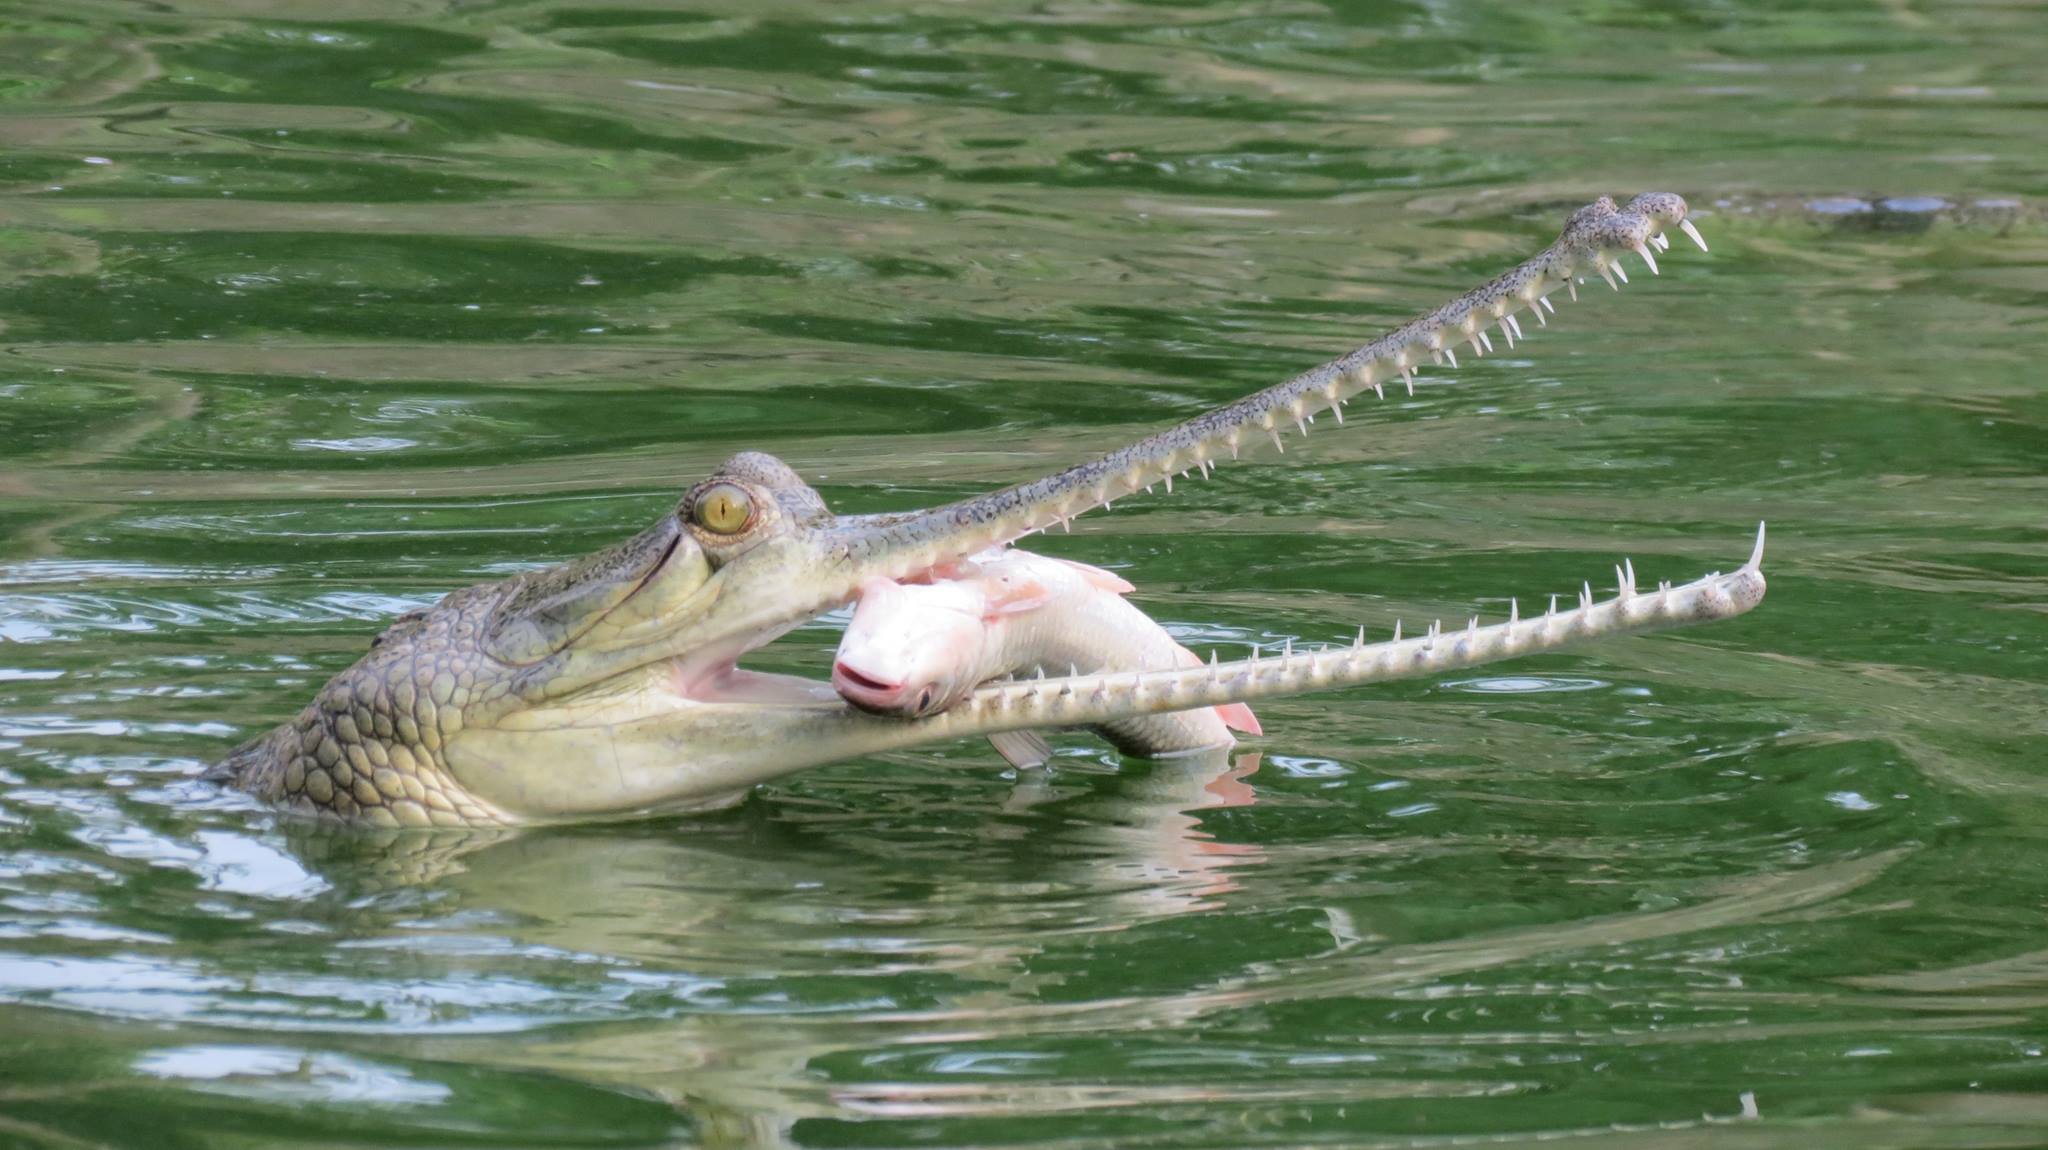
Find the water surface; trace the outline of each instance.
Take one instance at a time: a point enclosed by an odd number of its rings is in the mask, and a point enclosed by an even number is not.
[[[1361,4],[643,4],[101,0],[11,9],[0,57],[0,1023],[0,1144],[28,1146],[1259,1146],[1980,1147],[2038,1145],[2048,1124],[2048,777],[2048,391],[2041,382],[2048,27],[2026,6]],[[911,507],[1038,475],[1303,369],[1465,289],[1545,242],[1576,203],[1650,188],[1691,196],[1714,253],[1674,249],[1658,281],[1590,294],[1520,349],[1443,372],[1293,449],[1088,519],[1043,549],[1117,569],[1197,649],[1322,641],[1574,589],[1628,554],[1646,578],[1685,579],[1741,561],[1756,520],[1771,520],[1771,599],[1744,620],[1432,681],[1262,705],[1268,738],[1201,764],[1125,763],[1087,736],[1062,737],[1054,770],[1017,775],[977,744],[880,757],[789,779],[708,818],[503,835],[372,836],[289,823],[195,778],[227,746],[286,717],[393,616],[459,587],[623,538],[737,448],[782,455],[844,511]],[[764,651],[761,665],[822,673],[837,634],[829,618]]]

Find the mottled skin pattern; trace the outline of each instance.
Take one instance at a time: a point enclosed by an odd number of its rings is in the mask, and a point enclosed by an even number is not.
[[[494,603],[507,597],[502,583],[458,590],[429,610],[408,613],[373,641],[372,650],[346,673],[329,682],[294,719],[231,752],[219,770],[256,795],[303,813],[326,813],[388,826],[468,826],[510,823],[517,820],[468,792],[443,769],[440,754],[445,741],[462,730],[466,713],[489,708],[505,697],[513,685],[506,677],[479,673],[478,645],[482,621]]]
[[[737,669],[738,657],[851,598],[868,579],[905,579],[1066,522],[1096,506],[1212,467],[1242,444],[1306,432],[1312,419],[1394,379],[1411,386],[1415,367],[1491,350],[1491,328],[1511,345],[1524,335],[1517,312],[1547,323],[1548,295],[1589,275],[1624,282],[1620,255],[1632,252],[1651,271],[1674,226],[1704,248],[1678,196],[1653,193],[1622,207],[1603,197],[1572,215],[1557,243],[1507,273],[1339,359],[1100,458],[1035,481],[938,508],[883,515],[838,517],[786,464],[757,452],[737,454],[641,534],[580,560],[455,592],[430,608],[404,616],[293,719],[232,751],[211,776],[297,811],[394,826],[487,825],[702,809],[734,801],[757,783],[812,766],[941,740],[1114,721],[1460,669],[1593,638],[1730,618],[1762,600],[1761,547],[1737,571],[1640,591],[1631,568],[1616,568],[1617,598],[1600,602],[1585,587],[1575,608],[1490,624],[1367,643],[1228,663],[1152,671],[1118,670],[983,686],[945,712],[909,719],[855,711],[822,683]]]

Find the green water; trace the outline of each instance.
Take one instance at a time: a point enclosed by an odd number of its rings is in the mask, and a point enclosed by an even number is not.
[[[641,5],[434,0],[84,2],[7,6],[0,62],[0,1140],[3,1147],[1323,1146],[1972,1147],[2048,1146],[2048,389],[2045,384],[2048,17],[2024,5],[1142,3]],[[1427,682],[1262,705],[1267,734],[1230,763],[1126,764],[1085,736],[1064,737],[1052,772],[1018,777],[978,744],[870,759],[781,781],[715,817],[502,836],[377,838],[294,825],[196,779],[229,745],[284,718],[392,616],[460,586],[623,538],[736,448],[781,454],[844,511],[912,507],[1041,474],[1293,373],[1469,287],[1546,241],[1575,203],[1654,188],[1691,196],[1713,254],[1674,247],[1660,280],[1591,294],[1530,340],[1164,498],[1129,500],[1042,547],[1122,571],[1149,610],[1206,651],[1526,605],[1632,557],[1645,578],[1685,579],[1741,561],[1757,519],[1771,521],[1770,599],[1744,620]],[[778,642],[762,665],[822,673],[837,635],[830,619]]]

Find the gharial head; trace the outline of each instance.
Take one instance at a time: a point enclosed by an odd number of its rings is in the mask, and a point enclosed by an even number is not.
[[[1517,312],[1543,320],[1550,294],[1587,274],[1625,279],[1618,255],[1632,251],[1652,268],[1672,226],[1698,241],[1678,196],[1648,195],[1619,208],[1605,198],[1574,214],[1557,242],[1512,270],[1337,360],[1096,459],[1027,483],[923,511],[840,517],[784,462],[752,451],[731,457],[639,535],[582,559],[460,591],[389,630],[368,655],[328,683],[298,718],[232,752],[218,776],[304,809],[397,822],[484,822],[624,813],[705,803],[786,771],[878,749],[976,733],[1093,723],[1468,665],[1616,629],[1642,629],[1744,611],[1763,594],[1756,568],[1641,597],[1621,578],[1626,598],[1555,617],[1473,629],[1457,642],[1358,646],[1355,654],[1120,677],[1108,675],[976,690],[938,715],[880,718],[853,711],[823,683],[738,670],[740,655],[856,596],[865,582],[906,580],[1068,521],[1097,506],[1210,467],[1247,441],[1307,432],[1310,420],[1392,380],[1410,383],[1417,365],[1454,361],[1458,344],[1490,351],[1492,326],[1511,344],[1523,334]]]

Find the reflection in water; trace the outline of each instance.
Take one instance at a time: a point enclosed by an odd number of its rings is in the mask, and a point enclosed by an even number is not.
[[[1732,4],[1624,12],[1464,3],[761,7],[361,0],[16,7],[0,58],[0,1035],[0,1142],[34,1145],[781,1145],[1902,1147],[2035,1145],[2042,1127],[2043,682],[2048,676],[2039,322],[2047,293],[2040,20],[2024,8]],[[1615,644],[1466,679],[1270,704],[1255,752],[1182,762],[1125,763],[1075,735],[1047,770],[1011,777],[978,745],[877,758],[779,782],[737,809],[694,820],[492,834],[375,835],[289,823],[194,778],[229,745],[287,715],[392,617],[460,586],[615,542],[738,448],[775,451],[848,513],[915,507],[1033,477],[1280,378],[1485,278],[1595,192],[1687,191],[1715,251],[1562,314],[1529,341],[1347,414],[1347,426],[1081,523],[1049,551],[1118,570],[1183,641],[1232,653],[1534,602],[1627,553],[1645,573],[1690,573],[1763,517],[1780,556],[1767,609],[1724,630]],[[831,619],[761,652],[763,668],[819,674],[838,638]]]
[[[1044,1001],[1031,971],[1047,937],[1136,929],[1151,919],[1216,909],[1196,897],[1238,890],[1257,851],[1220,851],[1182,804],[1194,796],[1227,806],[1251,801],[1242,781],[1258,757],[1218,755],[1165,764],[1098,814],[1111,853],[1050,858],[1032,886],[1106,893],[1114,912],[1057,923],[1019,898],[975,901],[943,885],[929,898],[878,912],[843,906],[762,907],[755,901],[829,861],[786,843],[764,858],[666,837],[637,837],[622,845],[579,832],[326,833],[304,841],[310,853],[338,846],[370,884],[433,885],[440,920],[468,919],[468,907],[488,907],[498,940],[444,939],[416,924],[407,945],[442,956],[541,953],[600,961],[682,961],[699,975],[659,980],[682,1011],[661,1022],[480,1050],[472,1039],[430,1039],[427,1056],[542,1070],[571,1063],[617,1086],[668,1098],[750,1145],[788,1144],[793,1123],[850,1112],[884,1118],[1039,1114],[1188,1105],[1344,1104],[1380,1098],[1475,1097],[1518,1088],[1516,1082],[1379,1080],[1341,1059],[1303,1059],[1279,1082],[1245,1082],[1180,1065],[1173,1085],[1099,1086],[1057,1074],[1033,1083],[1002,1082],[1009,1068],[1055,1057],[1017,1049],[1052,1036],[1186,1030],[1217,1014],[1342,998],[1403,996],[1467,974],[1558,953],[1621,946],[1747,923],[1825,903],[1876,879],[1902,852],[1741,881],[1699,905],[1338,957],[1360,940],[1338,936],[1335,946],[1297,961],[1262,965],[1209,987],[1063,1004]],[[841,975],[854,955],[976,987],[944,1005],[912,1009],[869,992],[764,1025],[746,998],[745,984]],[[977,1083],[909,1081],[836,1085],[816,1070],[850,1054],[879,1067],[919,1064],[991,1079]],[[1177,898],[1160,891],[1196,883]]]

